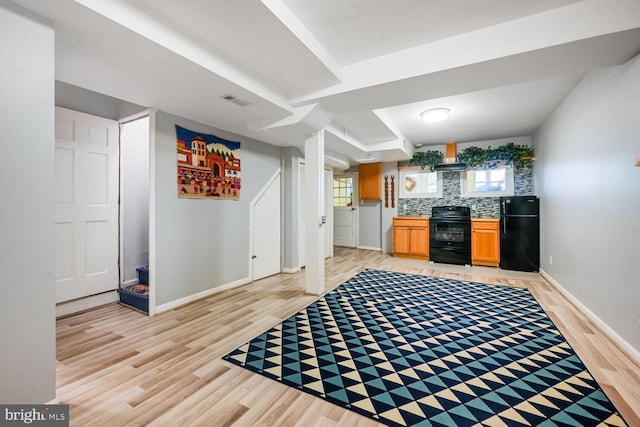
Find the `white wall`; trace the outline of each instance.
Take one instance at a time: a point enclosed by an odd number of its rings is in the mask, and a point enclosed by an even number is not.
[[[134,115],[147,109],[147,108],[105,95],[59,81],[55,81],[55,99],[56,105],[62,107],[89,114],[118,121],[126,117]]]
[[[121,189],[120,210],[121,214],[120,219],[122,237],[121,242],[121,282],[127,284],[137,282],[138,277],[136,268],[147,265],[149,260],[149,121],[149,116],[124,124],[121,128],[120,149],[120,185]]]
[[[280,166],[280,148],[236,135],[176,116],[160,112],[156,116],[157,121],[155,140],[155,178],[156,182],[155,207],[156,258],[155,273],[156,305],[163,305],[224,285],[247,279],[249,262],[249,203],[272,176]],[[241,142],[240,150],[242,183],[240,200],[178,199],[176,179],[177,173],[175,124],[191,130],[215,135],[228,140]]]
[[[384,253],[393,253],[393,236],[392,229],[393,217],[398,215],[398,205],[397,205],[399,194],[399,186],[398,166],[397,162],[382,163],[382,169],[381,192],[382,196],[381,231],[381,248]],[[384,202],[385,193],[384,192],[384,176],[388,176],[388,207],[385,207]],[[394,179],[394,193],[395,203],[392,203],[392,185],[391,181],[393,175]]]
[[[45,403],[55,398],[55,303],[54,164],[54,30],[51,24],[7,1],[0,0],[0,56],[2,63],[0,70],[0,121],[2,154],[0,158],[0,347],[0,402],[4,404],[19,403]]]
[[[299,254],[299,220],[300,216],[299,207],[299,173],[298,169],[299,159],[304,157],[298,148],[289,147],[281,149],[282,155],[282,190],[283,203],[282,207],[283,219],[281,226],[283,234],[283,268],[287,271],[293,271],[298,269],[300,265]]]
[[[640,57],[636,57],[626,64],[589,73],[552,115],[534,137],[534,149],[537,160],[535,169],[537,192],[541,199],[541,268],[634,348],[640,352],[640,279],[638,267],[640,256],[640,167],[634,167],[634,159],[640,155]]]
[[[358,247],[373,250],[381,250],[381,201],[369,200],[358,200],[358,207],[359,212],[358,223],[359,229],[358,240]]]

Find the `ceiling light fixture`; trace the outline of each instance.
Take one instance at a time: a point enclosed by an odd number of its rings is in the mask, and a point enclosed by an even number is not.
[[[450,109],[446,108],[434,108],[423,111],[420,116],[425,122],[430,123],[434,123],[439,122],[444,120],[448,117],[450,113]]]

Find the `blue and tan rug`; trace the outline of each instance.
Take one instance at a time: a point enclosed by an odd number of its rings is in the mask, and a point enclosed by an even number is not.
[[[223,357],[228,361],[391,426],[470,426],[474,425],[547,426],[626,426],[625,422],[581,361],[529,291],[525,289],[366,269],[304,309]]]

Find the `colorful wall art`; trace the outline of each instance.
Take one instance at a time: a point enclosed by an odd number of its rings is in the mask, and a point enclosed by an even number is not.
[[[179,198],[239,200],[240,196],[241,181],[240,142],[229,141],[216,136],[192,131],[176,125],[177,153],[177,186]]]

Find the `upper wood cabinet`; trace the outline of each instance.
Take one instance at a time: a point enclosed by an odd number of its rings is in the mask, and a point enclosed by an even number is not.
[[[374,163],[360,164],[359,167],[359,200],[381,200],[381,162]]]
[[[500,260],[500,240],[499,219],[473,219],[471,228],[472,230],[471,244],[472,254],[472,264],[477,265],[494,266],[498,267]]]

